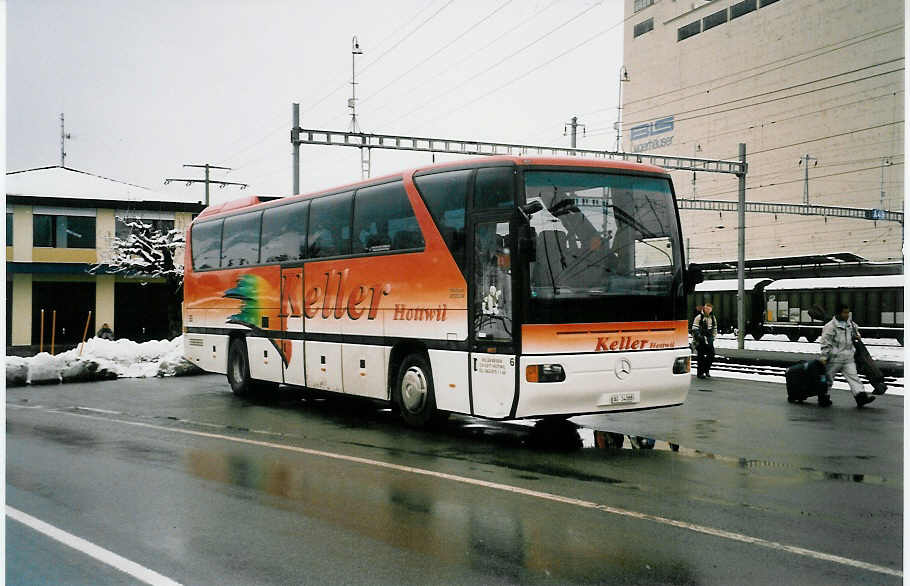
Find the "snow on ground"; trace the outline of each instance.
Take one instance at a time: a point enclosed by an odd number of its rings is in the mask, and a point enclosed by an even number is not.
[[[745,350],[754,350],[803,353],[814,357],[820,353],[820,343],[798,342],[790,342],[786,335],[764,335],[760,341],[756,341],[748,334],[745,339]],[[866,339],[868,349],[873,359],[898,362],[904,362],[905,354],[905,348],[899,345],[896,340],[886,339]],[[754,374],[723,371],[715,369],[712,373],[712,377],[721,378],[729,378],[770,382],[786,383],[785,377],[781,375]],[[715,349],[729,348],[734,349],[738,346],[736,337],[732,334],[719,335],[715,342]],[[902,386],[889,386],[886,394],[904,396],[903,384],[905,379],[898,378],[894,381]],[[849,391],[849,387],[845,381],[835,381],[833,388]],[[871,386],[867,385],[867,390],[871,390]]]
[[[750,334],[746,336],[744,345],[746,350],[755,350],[802,353],[818,355],[820,348],[820,343],[798,342],[789,342],[786,335],[780,334],[776,335],[764,335],[760,341],[755,341]],[[888,339],[865,339],[867,347],[873,359],[900,362],[904,362],[905,350],[896,340]],[[726,348],[735,349],[738,343],[734,334],[721,334],[715,341],[715,349],[721,349]]]
[[[27,358],[7,356],[5,360],[6,366],[7,386],[17,386],[27,384],[49,384],[121,378],[137,378],[161,376],[182,376],[202,372],[183,357],[183,336],[170,340],[152,341],[140,343],[125,339],[115,341],[98,338],[86,340],[80,356],[80,347],[53,356],[46,352]]]
[[[717,369],[711,369],[711,378],[738,379],[759,382],[779,383],[786,386],[786,381],[785,376],[781,375],[756,374],[750,373],[724,371]],[[894,382],[901,386],[889,386],[885,394],[899,396],[904,396],[904,378],[896,378]],[[832,397],[836,400],[838,396],[849,398],[849,386],[846,381],[834,380],[833,389],[846,391],[841,396],[836,393],[832,393]],[[871,392],[872,388],[868,383],[865,387],[866,391]],[[697,384],[697,380],[693,379],[692,384]],[[785,397],[785,391],[782,391]]]

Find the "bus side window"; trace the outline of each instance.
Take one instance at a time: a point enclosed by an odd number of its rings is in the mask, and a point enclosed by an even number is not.
[[[465,233],[466,201],[472,173],[469,169],[439,173],[415,177],[414,181],[428,208],[439,230],[458,266],[465,273]]]
[[[193,267],[196,270],[212,269],[220,267],[221,247],[221,240],[223,220],[193,224],[192,228],[191,241]]]
[[[264,211],[262,222],[261,253],[261,262],[268,263],[302,260],[306,258],[307,230],[307,224],[310,202],[305,201],[288,205],[271,208]]]
[[[235,267],[259,263],[259,256],[260,224],[261,213],[256,213],[250,213],[229,217],[224,220],[223,239],[221,261],[221,268]]]
[[[512,207],[514,203],[514,171],[512,167],[496,167],[492,168],[482,168],[477,171],[473,203],[473,209],[499,209]]]
[[[310,258],[318,258],[350,254],[351,242],[351,208],[353,204],[353,191],[319,198],[312,200],[309,220],[308,241],[308,250]]]
[[[419,248],[424,246],[424,240],[415,215],[401,181],[360,189],[355,195],[353,253],[366,253]]]

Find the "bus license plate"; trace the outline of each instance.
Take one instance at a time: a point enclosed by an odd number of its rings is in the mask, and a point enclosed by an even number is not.
[[[608,396],[610,405],[628,404],[633,403],[638,403],[640,399],[639,392],[635,391],[636,392],[629,392],[613,393]]]

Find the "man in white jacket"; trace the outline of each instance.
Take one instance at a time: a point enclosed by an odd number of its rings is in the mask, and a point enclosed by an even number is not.
[[[854,357],[854,340],[860,338],[858,327],[850,318],[850,307],[842,303],[833,319],[824,325],[819,341],[821,346],[819,359],[826,365],[829,393],[833,384],[834,376],[840,372],[847,381],[858,408],[873,401],[875,397],[865,391],[863,384],[859,378]],[[820,406],[831,406],[830,393],[824,396],[819,396],[818,402]]]

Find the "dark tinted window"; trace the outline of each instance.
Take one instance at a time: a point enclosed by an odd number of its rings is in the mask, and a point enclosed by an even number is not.
[[[308,250],[310,258],[316,258],[350,254],[351,224],[351,209],[353,201],[353,193],[345,193],[312,200],[309,222],[308,243]]]
[[[221,268],[228,268],[254,264],[258,264],[259,254],[260,220],[261,213],[248,213],[224,219],[221,258]]]
[[[60,236],[61,230],[59,224],[61,222],[65,222],[65,226],[63,232],[66,236],[66,248],[95,248],[95,229],[96,221],[95,217],[81,216],[58,216],[58,243],[63,239]]]
[[[765,7],[766,6],[774,3],[778,1],[779,0],[761,0],[761,7]]]
[[[703,25],[702,30],[706,31],[714,27],[727,22],[727,10],[723,9],[708,16],[703,19]]]
[[[306,257],[306,245],[307,223],[309,208],[309,201],[296,203],[264,210],[262,224],[262,233],[261,262],[267,263],[302,260]]]
[[[635,25],[633,31],[633,36],[637,37],[650,31],[653,30],[653,17]]]
[[[193,266],[195,270],[219,268],[220,262],[222,220],[217,221],[194,224],[192,228],[191,237],[192,254]]]
[[[54,247],[56,240],[55,216],[47,215],[36,215],[33,215],[33,245],[36,247]]]
[[[95,248],[95,218],[87,216],[63,216],[36,214],[33,218],[33,245],[37,247],[87,248]]]
[[[731,8],[731,19],[737,18],[755,10],[756,10],[756,0],[745,0],[734,4]]]
[[[680,41],[695,35],[701,32],[701,21],[696,21],[678,29],[678,41]]]
[[[355,197],[354,216],[354,230],[353,253],[364,253],[417,248],[424,246],[424,241],[415,215],[401,181],[358,190]]]
[[[513,204],[513,193],[514,187],[513,182],[514,172],[512,167],[499,167],[497,168],[485,168],[477,170],[474,195],[474,209],[495,208],[510,208]]]
[[[6,213],[6,246],[13,246],[13,213]]]
[[[459,267],[464,271],[465,258],[465,209],[472,171],[467,170],[462,171],[454,171],[416,177],[415,182],[442,236]]]

